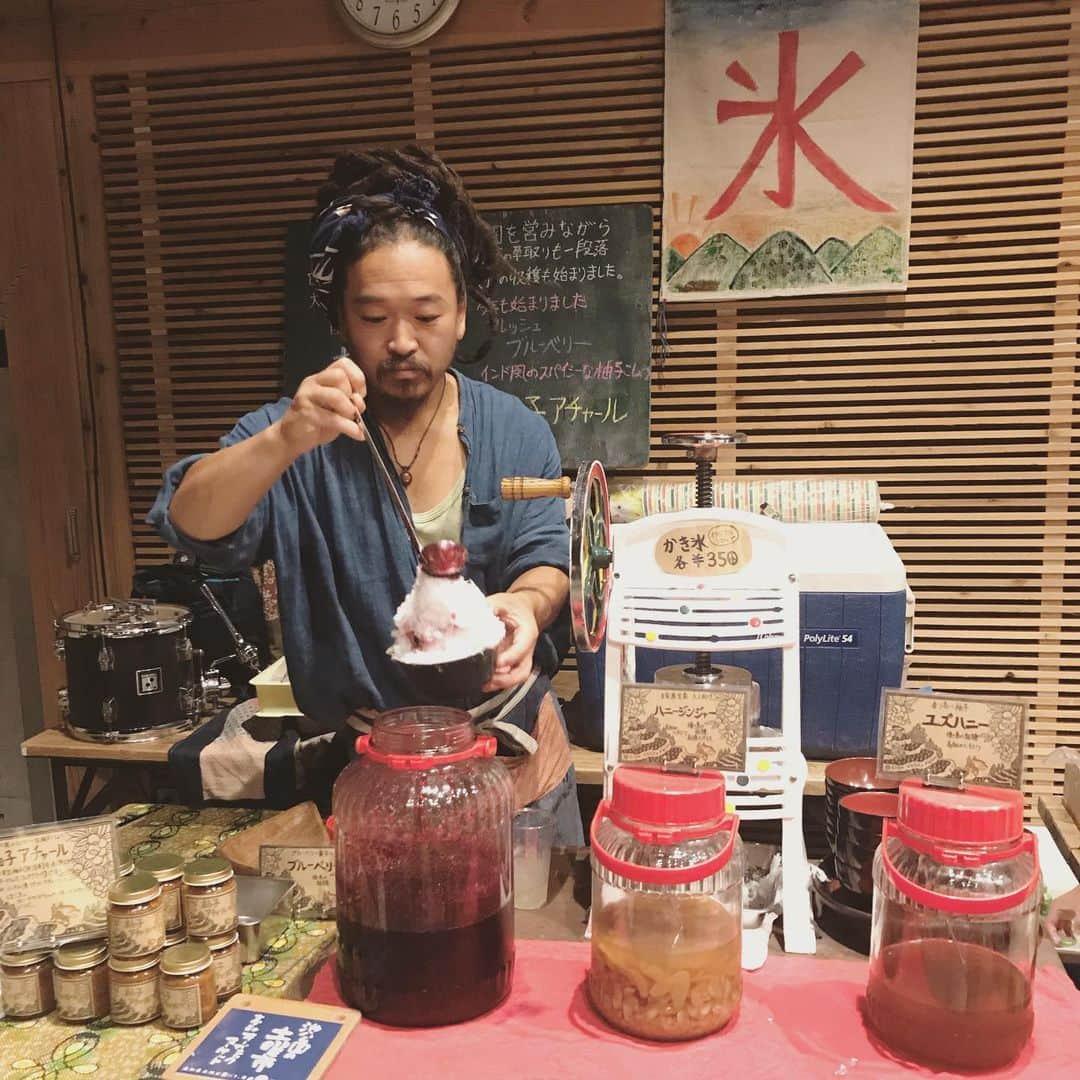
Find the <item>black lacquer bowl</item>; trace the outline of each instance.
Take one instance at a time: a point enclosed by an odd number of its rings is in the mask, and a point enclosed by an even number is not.
[[[394,660],[411,685],[415,702],[419,704],[439,705],[467,710],[476,706],[489,695],[482,689],[494,674],[496,649],[490,648],[465,658],[453,661],[427,664],[407,663],[400,660]]]

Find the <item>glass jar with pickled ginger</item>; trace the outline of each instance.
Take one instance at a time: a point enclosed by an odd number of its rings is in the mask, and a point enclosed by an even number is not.
[[[719,772],[675,773],[653,768],[620,765],[613,774],[611,798],[601,802],[591,827],[593,881],[591,963],[586,986],[593,1006],[612,1025],[639,1038],[687,1041],[722,1029],[737,1011],[742,991],[741,954],[742,857],[737,816],[727,813],[724,777]]]

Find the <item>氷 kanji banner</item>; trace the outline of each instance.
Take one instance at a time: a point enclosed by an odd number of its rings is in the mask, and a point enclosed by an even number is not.
[[[918,0],[667,0],[662,296],[667,300],[706,300],[789,295],[903,290],[908,272],[918,18]]]

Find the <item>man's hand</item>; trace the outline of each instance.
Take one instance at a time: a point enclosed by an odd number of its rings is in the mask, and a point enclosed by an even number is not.
[[[494,612],[504,623],[507,633],[499,647],[495,661],[495,674],[483,689],[491,692],[519,685],[531,674],[533,663],[533,653],[540,633],[533,602],[527,593],[510,593],[491,594],[487,599]]]
[[[358,441],[364,438],[355,416],[365,410],[366,381],[363,373],[351,359],[342,356],[321,371],[303,380],[285,414],[278,422],[283,440],[294,458],[329,442],[343,434]]]

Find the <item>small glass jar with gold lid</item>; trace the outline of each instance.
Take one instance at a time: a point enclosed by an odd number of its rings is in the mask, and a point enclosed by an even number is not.
[[[61,1019],[74,1022],[102,1019],[109,1014],[108,947],[104,940],[68,943],[59,947],[53,953],[53,983],[57,1013]]]
[[[184,924],[181,901],[181,882],[183,874],[184,864],[181,857],[167,852],[155,852],[138,859],[135,865],[137,871],[150,873],[161,886],[166,933],[183,928]]]
[[[147,1023],[157,1018],[161,1012],[159,985],[159,954],[152,954],[148,956],[129,958],[110,957],[108,962],[111,1021],[119,1025],[137,1025]]]
[[[164,910],[161,886],[151,874],[137,871],[116,881],[108,893],[109,906],[107,918],[110,955],[117,957],[137,957],[159,952],[164,948],[165,931]]]
[[[238,932],[235,931],[206,938],[191,937],[191,941],[204,944],[211,950],[215,978],[216,992],[219,1000],[223,1000],[239,992],[242,987],[243,966]]]
[[[6,952],[0,953],[0,986],[6,1016],[18,1019],[30,1019],[44,1015],[52,1011],[55,1005],[55,997],[52,979],[52,952],[46,949],[14,953]]]
[[[208,937],[234,931],[237,926],[237,888],[232,866],[226,859],[218,857],[200,857],[185,865],[183,875],[183,905],[186,929],[189,936]]]
[[[200,1026],[212,1017],[217,1007],[217,996],[212,955],[207,945],[195,941],[167,949],[162,955],[160,965],[161,1020],[169,1027],[185,1030]]]

